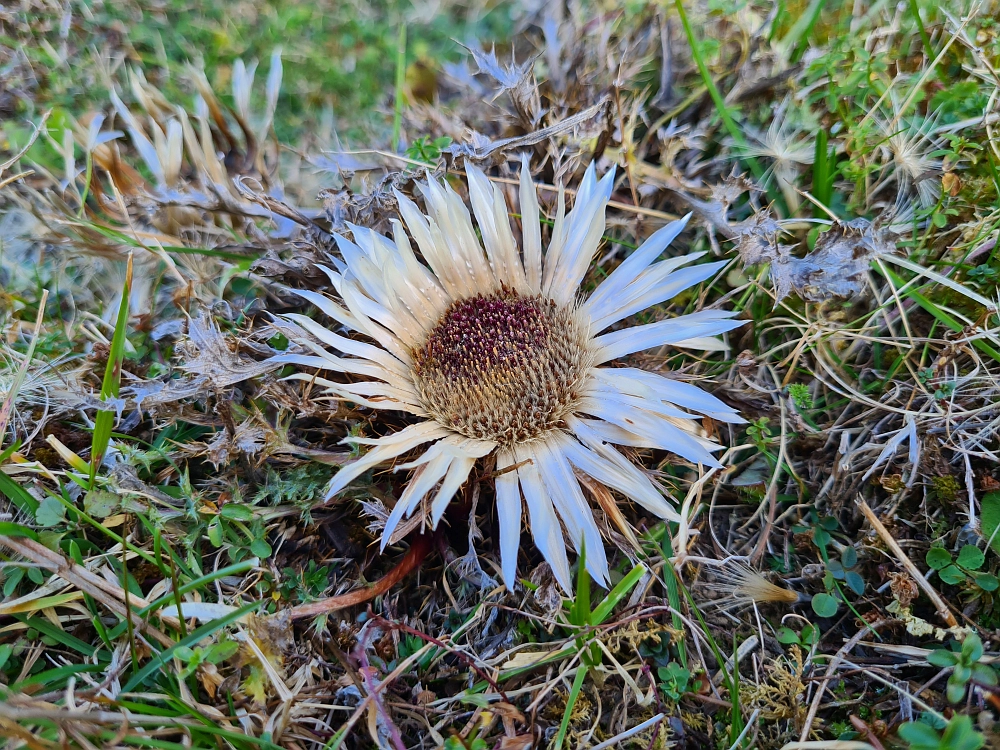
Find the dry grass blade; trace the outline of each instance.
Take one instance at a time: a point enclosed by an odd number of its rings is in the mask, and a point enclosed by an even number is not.
[[[6,536],[0,535],[0,544],[15,553],[53,573],[82,592],[89,595],[120,617],[129,617],[139,634],[147,634],[164,646],[170,647],[175,645],[175,641],[163,632],[150,625],[131,608],[126,608],[127,593],[120,587],[31,539]],[[148,607],[149,603],[140,597],[133,596],[131,603],[141,608]],[[176,625],[176,621],[165,617],[164,621]]]
[[[48,299],[48,290],[43,290],[39,303],[39,308],[35,323],[31,341],[25,354],[21,365],[11,385],[6,391],[3,401],[0,405],[0,449],[3,449],[8,424],[15,402],[23,384],[32,360],[41,332],[46,303]]]

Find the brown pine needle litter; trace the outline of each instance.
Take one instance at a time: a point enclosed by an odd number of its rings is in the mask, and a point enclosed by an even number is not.
[[[0,742],[3,748],[465,749],[588,748],[969,748],[1000,746],[1000,439],[1000,151],[996,137],[1000,55],[996,2],[686,0],[682,2],[318,3],[67,3],[21,0],[0,8]]]

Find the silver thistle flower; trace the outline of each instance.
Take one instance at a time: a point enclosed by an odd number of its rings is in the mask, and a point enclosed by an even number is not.
[[[412,478],[385,522],[383,549],[402,520],[429,499],[430,522],[435,528],[454,494],[465,482],[477,460],[494,453],[498,472],[495,481],[503,579],[509,587],[514,584],[524,500],[533,538],[563,588],[570,591],[571,580],[563,529],[578,552],[585,544],[587,569],[596,580],[607,586],[608,566],[600,531],[576,476],[578,472],[623,494],[661,518],[678,518],[655,484],[613,446],[618,445],[663,449],[706,466],[719,466],[712,453],[722,447],[697,434],[699,414],[730,423],[743,422],[733,409],[695,386],[637,369],[603,366],[625,355],[660,346],[719,348],[714,336],[742,325],[731,311],[710,310],[601,334],[610,326],[714,275],[724,263],[710,263],[681,269],[703,253],[654,262],[685,226],[687,217],[661,228],[614,270],[585,301],[576,296],[605,229],[605,210],[613,187],[613,171],[598,180],[591,164],[569,213],[561,195],[549,245],[543,254],[537,195],[525,160],[521,170],[522,248],[516,245],[503,195],[478,168],[467,167],[470,200],[484,243],[478,241],[470,214],[457,192],[433,179],[421,187],[429,215],[400,193],[396,195],[406,228],[395,220],[392,239],[352,225],[353,241],[336,238],[344,260],[326,271],[343,303],[312,291],[298,292],[330,317],[368,340],[340,336],[304,315],[283,316],[300,329],[293,339],[313,354],[283,353],[276,361],[363,377],[363,382],[336,382],[300,372],[292,377],[320,384],[330,395],[372,408],[408,412],[420,421],[382,438],[348,437],[345,442],[371,446],[365,455],[340,469],[328,489],[328,500],[368,469],[430,443],[421,456],[395,469],[413,469]],[[412,252],[410,237],[415,241],[426,265]]]

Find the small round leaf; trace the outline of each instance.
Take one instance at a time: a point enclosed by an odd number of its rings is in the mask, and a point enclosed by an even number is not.
[[[59,525],[65,519],[66,509],[64,505],[54,497],[46,497],[41,502],[35,512],[35,520],[38,525],[44,527],[51,527]]]
[[[979,570],[985,561],[985,554],[977,547],[973,545],[965,545],[961,550],[957,559],[957,564],[962,567],[968,570]]]
[[[952,585],[956,585],[964,581],[966,577],[965,573],[955,565],[949,565],[939,571],[939,575],[942,581]]]
[[[219,512],[222,517],[235,520],[244,521],[249,521],[253,520],[254,514],[252,508],[247,506],[236,503],[229,503],[223,505]]]
[[[955,666],[951,676],[949,679],[964,685],[971,678],[972,672],[971,667],[959,664]]]
[[[793,644],[798,644],[800,641],[799,635],[789,628],[787,627],[780,627],[776,633],[776,637],[779,642],[786,645]]]
[[[976,682],[987,685],[996,686],[998,683],[997,671],[988,665],[978,663],[972,666],[972,675]]]
[[[272,549],[269,543],[263,539],[254,539],[250,546],[250,550],[252,554],[259,558],[266,559],[270,557],[272,553]]]
[[[978,750],[985,744],[985,739],[982,734],[974,730],[971,717],[965,715],[957,714],[949,720],[939,743],[936,747],[951,750]]]
[[[848,546],[843,551],[841,555],[841,561],[844,568],[851,568],[856,565],[858,560],[856,551],[854,547]]]
[[[216,519],[207,527],[207,536],[214,547],[221,547],[223,540],[223,531],[221,523]]]
[[[985,651],[980,637],[975,633],[970,633],[966,638],[962,645],[961,652],[964,660],[967,665],[979,661]]]
[[[944,668],[953,666],[958,663],[958,656],[953,652],[943,649],[937,649],[928,654],[927,661],[932,665]]]
[[[839,607],[837,600],[829,594],[821,593],[813,596],[811,603],[814,611],[818,616],[828,618],[835,615]]]
[[[908,743],[913,747],[938,747],[940,743],[940,737],[934,729],[925,723],[919,722],[908,722],[901,725],[898,730],[899,737]]]
[[[846,582],[850,589],[860,596],[864,594],[865,586],[865,582],[861,575],[853,571],[848,571],[846,574]]]
[[[941,547],[933,547],[927,551],[925,560],[928,566],[935,570],[941,570],[952,563],[952,559],[951,554]]]
[[[994,591],[1000,586],[1000,582],[995,575],[988,573],[981,573],[977,572],[972,575],[978,587],[985,591],[990,592]]]
[[[958,703],[964,698],[966,690],[966,682],[960,680],[953,674],[949,679],[947,683],[946,694],[948,700],[952,703]]]
[[[116,493],[105,490],[90,490],[84,498],[84,509],[87,514],[98,519],[104,519],[111,515],[118,507],[121,501],[121,497]]]

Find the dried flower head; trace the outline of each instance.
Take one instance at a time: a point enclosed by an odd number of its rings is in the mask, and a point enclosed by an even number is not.
[[[799,602],[798,593],[773,583],[761,573],[742,562],[730,560],[714,571],[715,577],[711,584],[712,590],[723,595],[713,603],[723,610],[737,610],[756,605],[771,603],[790,605]]]
[[[419,421],[383,438],[348,437],[347,442],[372,446],[364,456],[340,469],[327,491],[329,499],[370,468],[430,443],[421,456],[395,468],[413,470],[413,477],[385,522],[383,549],[404,518],[429,501],[430,522],[434,527],[478,460],[494,454],[503,579],[511,587],[515,579],[523,501],[528,510],[531,533],[562,587],[571,589],[564,531],[578,551],[586,545],[586,567],[597,581],[608,583],[608,567],[600,532],[576,473],[617,491],[663,519],[678,517],[649,477],[612,446],[623,445],[668,450],[696,464],[719,466],[712,453],[721,447],[702,436],[697,423],[701,414],[723,422],[742,422],[734,410],[695,386],[633,368],[610,368],[605,365],[631,353],[665,345],[696,348],[718,347],[714,336],[741,325],[730,311],[708,310],[648,324],[601,333],[614,324],[712,276],[724,263],[710,263],[681,269],[701,253],[654,262],[686,225],[686,218],[661,228],[614,270],[584,302],[576,296],[605,230],[605,210],[613,185],[613,172],[598,180],[592,165],[587,171],[570,213],[561,198],[549,246],[543,254],[537,197],[526,162],[521,171],[522,248],[516,246],[503,194],[476,167],[467,167],[468,187],[482,245],[466,205],[453,189],[432,179],[421,187],[428,212],[425,216],[409,198],[396,194],[406,229],[396,220],[392,239],[352,224],[353,242],[337,237],[343,261],[326,271],[342,303],[315,292],[299,292],[333,319],[367,339],[343,337],[304,315],[288,315],[294,341],[312,352],[280,355],[278,361],[361,377],[345,383],[302,373],[292,377],[318,382],[330,395],[372,408],[408,412]],[[413,237],[424,262],[410,248]]]
[[[795,209],[801,202],[796,188],[796,184],[801,167],[811,165],[815,157],[815,150],[813,141],[805,137],[788,115],[790,100],[786,98],[774,111],[768,129],[762,133],[758,133],[748,128],[747,133],[753,142],[742,148],[741,153],[747,156],[765,158],[771,161],[764,181],[764,185],[773,177],[790,208]]]
[[[891,164],[891,171],[885,182],[895,181],[897,185],[897,204],[905,206],[905,199],[915,190],[921,207],[926,208],[936,204],[941,193],[941,178],[943,170],[943,160],[934,153],[940,149],[940,141],[935,135],[936,118],[905,117],[895,95],[891,95],[892,116],[887,120],[877,114],[873,118],[881,132],[880,149]]]

